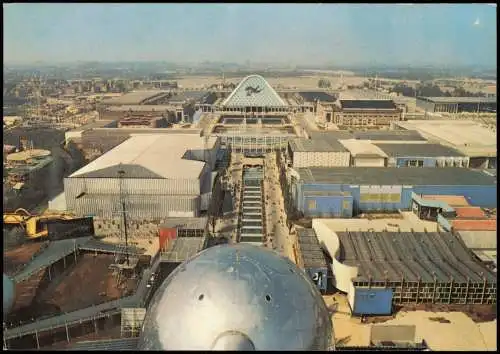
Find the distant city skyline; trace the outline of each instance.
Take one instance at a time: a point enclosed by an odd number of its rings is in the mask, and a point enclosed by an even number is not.
[[[81,61],[124,62],[128,61],[213,62],[270,62],[295,65],[397,65],[479,66],[496,67],[496,6],[489,4],[250,4],[4,4],[4,64],[14,64],[43,62],[48,64]]]

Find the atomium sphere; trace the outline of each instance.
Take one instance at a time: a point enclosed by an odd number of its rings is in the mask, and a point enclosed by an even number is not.
[[[12,308],[14,304],[15,296],[15,282],[4,273],[3,276],[3,313],[5,317],[8,314]]]
[[[154,296],[146,316],[139,342],[139,350],[326,350],[330,345],[333,332],[331,319],[327,308],[319,291],[307,277],[305,273],[289,260],[268,249],[246,244],[218,245],[205,250],[178,266],[161,285]]]

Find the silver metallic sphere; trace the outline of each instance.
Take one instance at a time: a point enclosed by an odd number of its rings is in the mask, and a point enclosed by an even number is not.
[[[139,343],[139,350],[326,350],[330,345],[333,333],[330,315],[321,295],[304,272],[289,260],[270,250],[246,244],[233,244],[216,246],[205,250],[176,268],[158,289],[152,301],[145,319]]]
[[[14,304],[15,298],[15,282],[4,273],[3,276],[3,313],[4,317],[9,313],[12,308]]]

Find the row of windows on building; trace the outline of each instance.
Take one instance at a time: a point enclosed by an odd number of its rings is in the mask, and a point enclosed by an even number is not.
[[[336,124],[347,125],[372,125],[389,124],[391,121],[400,120],[400,114],[388,114],[364,115],[354,114],[350,113],[348,114],[342,113],[344,114],[334,114],[334,121]]]
[[[468,167],[468,164],[466,160],[459,159],[455,160],[448,159],[446,160],[438,160],[435,162],[435,166],[438,167]],[[409,160],[405,162],[404,166],[407,167],[423,167],[424,165],[424,160],[415,159],[413,160]]]

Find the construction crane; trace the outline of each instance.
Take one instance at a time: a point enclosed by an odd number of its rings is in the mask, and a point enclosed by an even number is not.
[[[25,232],[26,237],[29,239],[33,239],[44,238],[48,236],[48,231],[47,222],[58,220],[71,220],[75,218],[73,215],[64,213],[44,213],[40,215],[33,215],[23,208],[19,208],[12,213],[3,213],[3,223],[7,226],[20,226]]]

